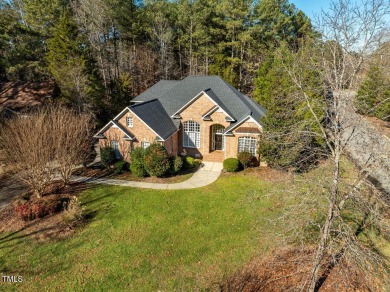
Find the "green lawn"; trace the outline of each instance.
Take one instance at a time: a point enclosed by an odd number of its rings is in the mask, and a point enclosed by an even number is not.
[[[257,221],[259,217],[268,218],[276,214],[272,205],[279,201],[278,196],[260,199],[257,197],[266,194],[272,189],[286,184],[265,182],[241,173],[234,176],[223,176],[216,183],[200,189],[181,191],[159,191],[107,186],[94,187],[81,194],[81,200],[86,207],[86,212],[95,214],[88,224],[70,238],[61,241],[40,243],[28,237],[16,238],[21,234],[16,234],[6,240],[1,240],[4,235],[0,235],[0,270],[5,274],[23,275],[25,281],[21,284],[11,284],[0,288],[22,288],[26,290],[48,289],[73,291],[82,287],[87,291],[120,290],[126,289],[139,291],[199,289],[209,287],[221,280],[223,276],[231,273],[256,254],[262,254],[275,245],[271,238],[272,231],[266,220]]]
[[[0,285],[0,289],[67,291],[143,291],[202,290],[216,287],[224,277],[230,275],[253,257],[265,255],[277,247],[280,241],[275,234],[286,229],[277,225],[277,218],[296,201],[301,201],[302,196],[314,195],[317,202],[315,209],[321,209],[321,200],[326,172],[331,171],[328,165],[324,165],[307,174],[296,176],[294,180],[285,180],[269,182],[263,180],[250,171],[223,175],[213,184],[203,188],[183,191],[152,190],[107,186],[95,186],[79,195],[87,214],[93,214],[84,227],[78,228],[76,233],[70,238],[56,241],[38,242],[30,236],[24,236],[22,232],[11,234],[0,234],[0,272],[7,275],[22,275],[24,280],[21,284]],[[307,208],[298,215],[313,218],[319,216]],[[354,171],[346,164],[346,176]],[[294,199],[290,198],[292,193],[298,194]]]

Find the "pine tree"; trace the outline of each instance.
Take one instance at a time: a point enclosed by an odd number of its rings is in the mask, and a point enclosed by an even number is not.
[[[262,64],[258,72],[258,76],[255,80],[255,84],[254,99],[261,104],[267,109],[267,114],[261,121],[264,131],[264,136],[260,144],[260,153],[265,160],[272,166],[282,168],[293,168],[298,171],[305,170],[321,157],[322,153],[323,141],[317,134],[319,131],[306,105],[299,97],[299,90],[293,83],[284,66],[289,65],[284,63],[277,57],[278,54],[269,53],[268,57]],[[304,78],[319,91],[311,92],[310,97],[316,106],[315,110],[320,118],[325,116],[324,103],[325,101],[323,91],[321,91],[322,83],[317,72],[313,70],[308,70],[304,73]],[[288,50],[286,45],[278,51],[285,56],[291,56],[282,61],[289,62],[294,58],[294,54]]]
[[[64,8],[57,23],[51,31],[52,36],[48,41],[48,54],[46,59],[48,64],[48,68],[55,81],[59,86],[61,90],[61,98],[66,103],[76,105],[81,112],[86,102],[88,87],[88,76],[87,72],[86,47],[79,34],[77,26],[73,20],[69,10]]]
[[[368,72],[367,77],[360,87],[356,96],[355,105],[359,113],[377,117],[384,120],[390,120],[390,80],[386,80],[383,71],[379,65],[374,65],[370,67]]]
[[[19,6],[20,2],[8,1],[0,0],[0,80],[5,81],[39,81],[48,78],[46,67],[43,58],[45,50],[45,45],[44,38],[36,31],[27,25],[22,18],[22,8]]]
[[[264,48],[269,49],[279,46],[281,42],[287,42],[290,49],[296,49],[299,45],[300,40],[305,37],[314,35],[315,33],[312,27],[310,19],[300,10],[297,9],[294,4],[290,4],[288,0],[264,0],[257,2],[254,8],[254,25],[252,29],[254,39]]]

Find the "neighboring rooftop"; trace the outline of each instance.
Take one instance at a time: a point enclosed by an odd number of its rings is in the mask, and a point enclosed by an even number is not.
[[[52,96],[54,89],[54,83],[49,81],[43,82],[9,82],[0,84],[0,107],[4,107],[10,109],[14,111],[19,111],[28,110],[34,107],[41,105],[44,101]]]

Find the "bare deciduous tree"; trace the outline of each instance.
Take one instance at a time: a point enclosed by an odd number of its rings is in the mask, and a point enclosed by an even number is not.
[[[50,110],[49,120],[50,120],[53,138],[53,148],[55,155],[55,160],[62,180],[64,185],[68,184],[73,170],[76,166],[84,163],[88,159],[91,154],[93,138],[93,123],[92,116],[87,114],[79,114],[63,107],[55,107]]]
[[[0,148],[4,151],[7,164],[12,164],[20,179],[26,182],[34,192],[37,197],[41,197],[44,192],[46,187],[55,179],[57,169],[59,170],[61,178],[65,184],[68,182],[73,168],[84,161],[90,152],[93,125],[91,116],[84,114],[81,115],[75,112],[60,106],[51,106],[42,108],[27,116],[21,115],[9,120],[0,130]]]
[[[302,98],[315,120],[330,152],[330,158],[332,162],[332,174],[325,178],[323,193],[328,202],[327,209],[324,213],[325,220],[320,226],[320,235],[315,253],[311,275],[306,286],[309,292],[318,290],[321,285],[322,277],[320,273],[324,270],[324,257],[329,256],[334,266],[341,259],[353,262],[356,267],[366,270],[380,265],[383,259],[362,244],[357,237],[368,221],[373,225],[378,224],[378,229],[383,228],[383,212],[389,212],[388,205],[383,195],[374,189],[372,185],[367,179],[373,171],[384,166],[384,159],[390,150],[388,146],[357,161],[360,171],[356,179],[351,182],[346,181],[341,174],[340,164],[343,155],[347,155],[351,148],[360,148],[366,138],[370,138],[372,144],[380,143],[379,138],[374,136],[354,116],[351,104],[356,78],[366,57],[376,49],[381,42],[388,27],[386,20],[390,12],[390,2],[382,0],[364,1],[360,5],[347,0],[333,0],[328,11],[322,13],[318,26],[323,38],[322,43],[318,46],[311,44],[302,48],[298,53],[288,56],[294,59],[294,62],[285,62],[285,69],[296,86],[300,89]],[[309,94],[314,89],[309,86],[303,72],[309,69],[319,71],[325,84],[331,93],[327,101],[326,111],[327,115],[326,122],[317,116]],[[342,213],[347,210],[354,212],[363,212],[364,216],[357,230],[343,218]],[[280,58],[286,58],[286,54],[280,54]],[[369,153],[371,149],[364,149]]]

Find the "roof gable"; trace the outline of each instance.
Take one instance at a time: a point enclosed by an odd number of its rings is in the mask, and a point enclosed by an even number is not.
[[[127,130],[114,120],[112,120],[109,122],[100,130],[94,135],[94,138],[96,138],[100,139],[105,138],[103,134],[110,128],[113,126],[114,126],[120,130],[124,135],[123,139],[124,138],[126,140],[133,140],[134,138]]]
[[[251,99],[237,90],[218,76],[189,76],[180,81],[174,81],[170,85],[165,87],[163,83],[153,89],[153,96],[160,101],[163,107],[169,116],[174,116],[176,112],[178,112],[201,92],[205,92],[224,112],[234,120],[239,121],[250,115],[256,120],[259,121],[261,117],[265,115],[265,109],[263,108]],[[148,96],[142,94],[133,100],[139,102],[148,101]],[[165,89],[169,86],[169,90]],[[160,88],[161,92],[157,89]]]
[[[222,110],[228,118],[227,120],[230,121],[235,121],[235,118],[219,99],[211,89],[210,88],[205,90],[204,90],[199,93],[171,116],[175,118],[179,117],[179,114],[189,107],[199,98],[202,96],[205,96],[209,98],[214,104],[214,105]]]
[[[154,99],[154,100],[149,101],[138,104],[128,107],[129,110],[134,114],[150,128],[161,140],[165,140],[177,131],[177,127],[174,123],[161,104],[159,100]]]

